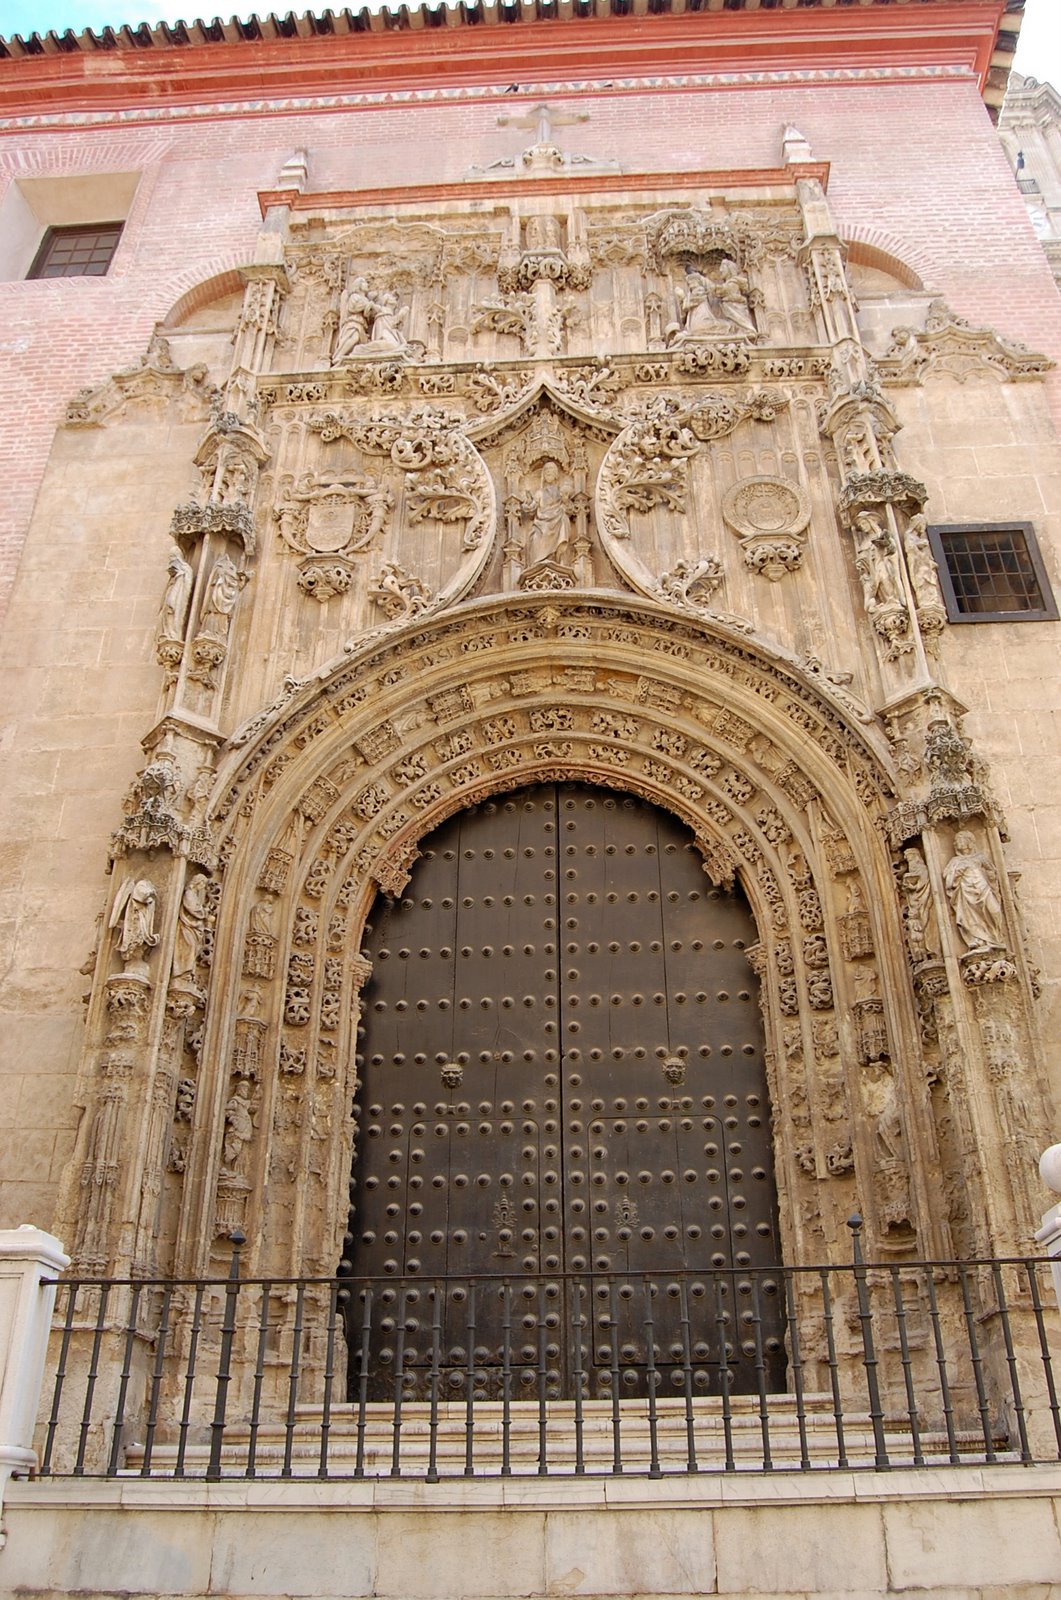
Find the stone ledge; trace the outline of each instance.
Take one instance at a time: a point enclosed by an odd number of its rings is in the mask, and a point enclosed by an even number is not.
[[[11,1481],[5,1503],[13,1510],[63,1510],[237,1511],[267,1508],[273,1511],[337,1510],[404,1511],[414,1507],[435,1512],[506,1509],[543,1512],[602,1509],[686,1509],[770,1505],[905,1503],[910,1501],[1061,1498],[1060,1464],[1025,1467],[945,1467],[877,1472],[766,1473],[677,1475],[663,1479],[564,1477],[427,1483],[415,1480],[235,1480],[216,1483],[123,1477],[105,1480],[45,1479]]]

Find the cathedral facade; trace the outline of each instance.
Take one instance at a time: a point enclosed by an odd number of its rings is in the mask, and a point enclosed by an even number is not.
[[[225,1277],[239,1241],[243,1272],[273,1285],[270,1329],[299,1348],[305,1307],[291,1282],[730,1271],[848,1261],[856,1213],[866,1256],[910,1288],[913,1265],[1028,1254],[1045,1200],[1036,1161],[1053,1136],[1061,862],[1056,641],[1061,492],[1056,430],[1061,306],[991,121],[1015,18],[996,0],[615,15],[545,6],[534,21],[447,11],[168,29],[5,46],[0,94],[14,482],[5,642],[8,1094],[0,1193],[6,1225],[33,1222],[61,1239],[81,1278],[147,1282]],[[719,1352],[675,1314],[655,1345],[615,1317],[612,1342],[530,1344],[528,1395],[712,1393]],[[345,1327],[351,1387],[382,1398],[396,1358],[415,1402],[481,1364],[480,1399],[508,1384],[509,1326],[482,1313],[474,1351],[456,1319],[396,1331],[384,1299]],[[796,1324],[807,1368],[836,1373],[833,1327],[794,1291],[720,1357],[737,1393],[785,1388]],[[337,1358],[312,1334],[305,1341],[306,1394],[318,1400]],[[260,1387],[265,1336],[235,1348],[237,1391]],[[940,1278],[944,1325],[972,1314]],[[860,1302],[836,1310],[853,1336]]]

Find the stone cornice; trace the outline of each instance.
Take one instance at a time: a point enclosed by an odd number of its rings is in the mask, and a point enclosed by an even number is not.
[[[263,215],[275,205],[316,214],[347,211],[355,206],[382,206],[413,203],[427,205],[515,195],[633,193],[689,189],[717,191],[754,191],[760,200],[764,189],[774,189],[787,195],[797,179],[814,179],[827,188],[830,171],[829,162],[810,162],[769,169],[740,169],[658,173],[580,173],[577,169],[542,178],[513,177],[507,180],[464,180],[458,183],[422,185],[329,192],[286,190],[260,191],[257,198]]]
[[[685,11],[685,0],[669,0],[669,11],[649,14],[647,0],[478,0],[477,4],[331,13],[185,25],[110,29],[0,40],[0,116],[122,109],[163,102],[175,107],[227,100],[333,94],[361,86],[369,74],[376,91],[458,90],[465,85],[512,81],[531,91],[555,79],[599,82],[632,71],[670,76],[702,73],[958,66],[975,73],[988,104],[1000,105],[1023,6],[1022,0],[919,0],[901,7],[882,0],[842,10],[824,2],[766,11],[746,0],[737,11],[712,0],[700,12]],[[533,54],[520,43],[534,26]]]

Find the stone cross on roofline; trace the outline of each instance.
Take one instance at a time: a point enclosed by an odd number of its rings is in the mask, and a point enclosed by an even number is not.
[[[505,157],[484,167],[474,166],[465,174],[468,179],[501,178],[508,176],[544,176],[574,169],[595,172],[617,172],[621,170],[617,162],[583,155],[571,155],[561,150],[555,142],[555,129],[589,121],[590,113],[582,111],[567,111],[542,101],[521,114],[503,114],[496,119],[498,126],[533,130],[534,142],[522,151],[518,157]]]
[[[522,129],[534,129],[536,133],[535,145],[554,145],[553,132],[554,127],[573,125],[591,120],[589,112],[566,112],[546,103],[539,103],[520,116],[506,114],[497,118],[498,126],[510,126]]]

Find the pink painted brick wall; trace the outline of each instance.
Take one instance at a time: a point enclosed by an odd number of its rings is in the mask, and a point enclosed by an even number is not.
[[[258,222],[257,190],[272,187],[283,162],[297,146],[308,149],[312,190],[459,182],[468,168],[520,150],[530,135],[496,125],[499,112],[527,108],[515,96],[327,111],[236,114],[136,125],[116,123],[40,132],[0,127],[0,186],[22,177],[140,169],[143,175],[112,271],[105,279],[0,283],[0,456],[6,467],[0,508],[0,608],[6,602],[54,430],[71,395],[138,361],[155,324],[192,285],[252,258]],[[777,166],[782,125],[794,121],[809,139],[815,157],[832,162],[830,196],[842,231],[902,254],[961,314],[1061,357],[1061,301],[972,77],[555,95],[591,113],[589,123],[561,133],[566,148],[618,159],[630,172],[660,172],[663,198],[667,171]]]

